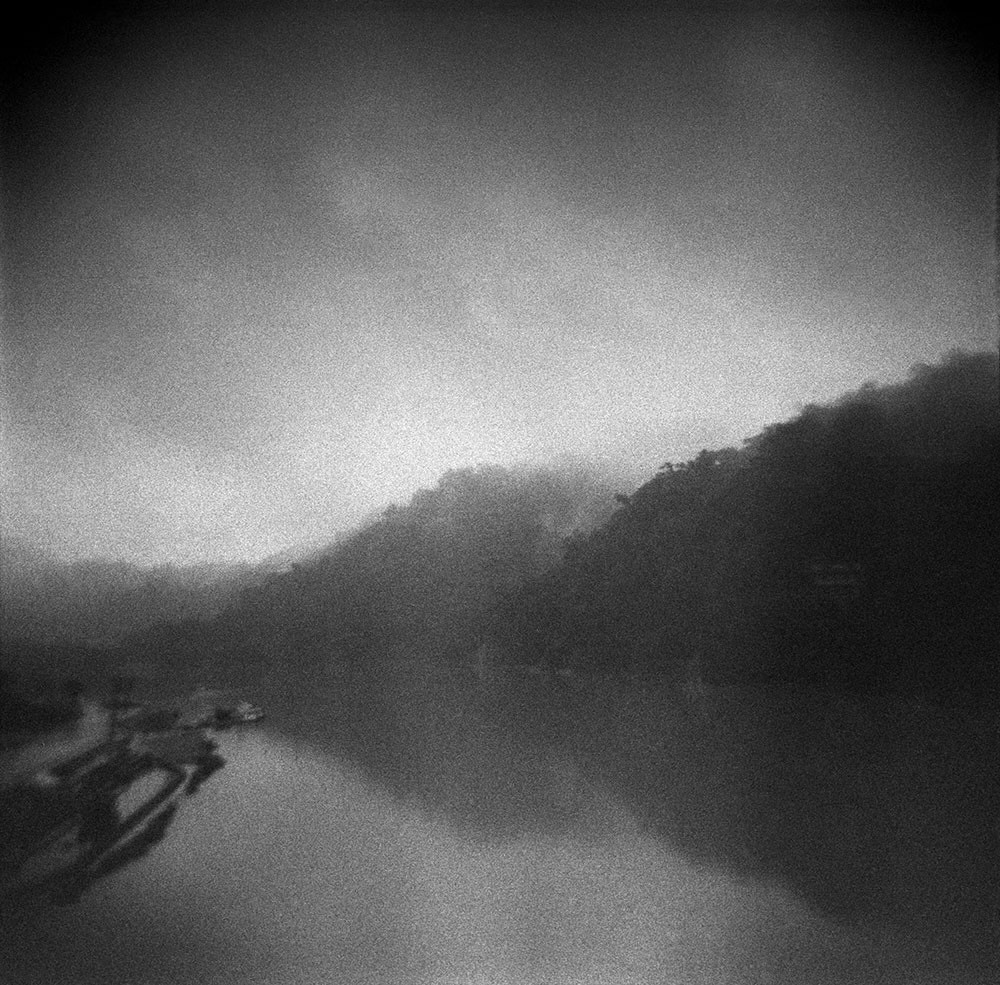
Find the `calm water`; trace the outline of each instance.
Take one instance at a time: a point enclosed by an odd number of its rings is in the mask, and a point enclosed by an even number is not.
[[[489,841],[462,833],[424,805],[391,793],[332,755],[257,729],[223,739],[228,766],[186,803],[166,841],[147,858],[97,886],[78,906],[26,913],[0,933],[2,981],[13,983],[306,983],[514,983],[712,983],[869,983],[968,982],[967,974],[936,965],[934,955],[873,927],[849,929],[813,912],[789,891],[691,864],[641,827],[633,815],[605,791],[588,784],[565,753],[541,752],[533,776],[542,798],[565,804],[571,821],[556,830]]]

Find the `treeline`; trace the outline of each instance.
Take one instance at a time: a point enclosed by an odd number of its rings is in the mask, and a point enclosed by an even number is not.
[[[211,621],[157,627],[125,642],[117,651],[121,663],[155,664],[162,675],[243,681],[256,677],[305,679],[334,665],[363,661],[374,653],[402,652],[431,654],[440,659],[464,659],[492,624],[501,605],[529,581],[558,562],[568,535],[600,525],[613,513],[615,488],[586,466],[552,468],[505,468],[489,466],[451,471],[432,489],[419,491],[407,505],[389,507],[378,519],[318,555],[241,592],[240,599]]]
[[[523,661],[671,676],[690,674],[692,662],[703,676],[720,681],[824,684],[968,700],[996,694],[1000,592],[997,580],[1000,422],[996,355],[953,353],[938,366],[918,366],[902,385],[865,387],[828,406],[807,406],[795,419],[770,427],[737,450],[704,451],[688,463],[669,463],[631,496],[619,496],[620,507],[607,525],[570,543],[563,562],[530,583],[499,612],[493,628],[507,649]]]
[[[689,462],[668,463],[630,496],[587,468],[479,468],[454,471],[353,534],[281,572],[257,572],[218,613],[175,618],[133,634],[91,662],[171,680],[247,684],[259,679],[299,686],[334,667],[403,653],[469,663],[478,658],[642,676],[791,685],[826,685],[960,700],[987,699],[997,692],[996,647],[1000,615],[997,509],[1000,429],[997,358],[992,354],[954,353],[937,365],[918,367],[899,385],[865,387],[827,406],[811,406],[734,448],[702,452]]]

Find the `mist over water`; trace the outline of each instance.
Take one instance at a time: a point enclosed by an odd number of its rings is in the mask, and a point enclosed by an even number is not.
[[[569,756],[553,751],[541,754],[533,782],[540,801],[552,801],[565,821],[496,840],[459,831],[446,817],[413,800],[392,795],[355,768],[311,746],[261,731],[225,739],[228,766],[185,807],[166,842],[146,859],[100,885],[77,906],[24,914],[0,936],[0,954],[8,983],[256,983],[311,985],[322,982],[449,983],[732,983],[969,982],[886,930],[837,926],[784,889],[688,862],[641,826],[634,815],[606,791],[591,786]]]

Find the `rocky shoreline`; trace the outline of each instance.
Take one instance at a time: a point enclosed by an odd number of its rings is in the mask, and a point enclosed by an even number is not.
[[[164,838],[184,797],[192,795],[225,764],[213,732],[261,720],[264,711],[246,702],[212,703],[202,693],[182,702],[156,705],[114,700],[102,705],[86,702],[76,729],[65,735],[47,735],[19,748],[5,767],[0,822],[7,835],[0,853],[0,908],[21,907],[33,901],[76,902],[94,883],[145,855]]]

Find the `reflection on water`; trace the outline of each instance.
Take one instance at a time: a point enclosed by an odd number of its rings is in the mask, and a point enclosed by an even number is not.
[[[8,982],[323,983],[334,982],[443,983],[734,983],[967,982],[969,978],[935,968],[929,957],[887,933],[844,929],[814,913],[784,889],[742,880],[688,863],[641,827],[632,814],[606,792],[589,786],[566,755],[549,753],[538,766],[548,781],[545,797],[571,799],[578,822],[493,843],[464,834],[417,803],[394,796],[334,758],[262,732],[226,736],[221,747],[229,765],[179,814],[168,838],[148,857],[108,879],[76,907],[22,914],[14,925],[0,929],[0,955]]]

